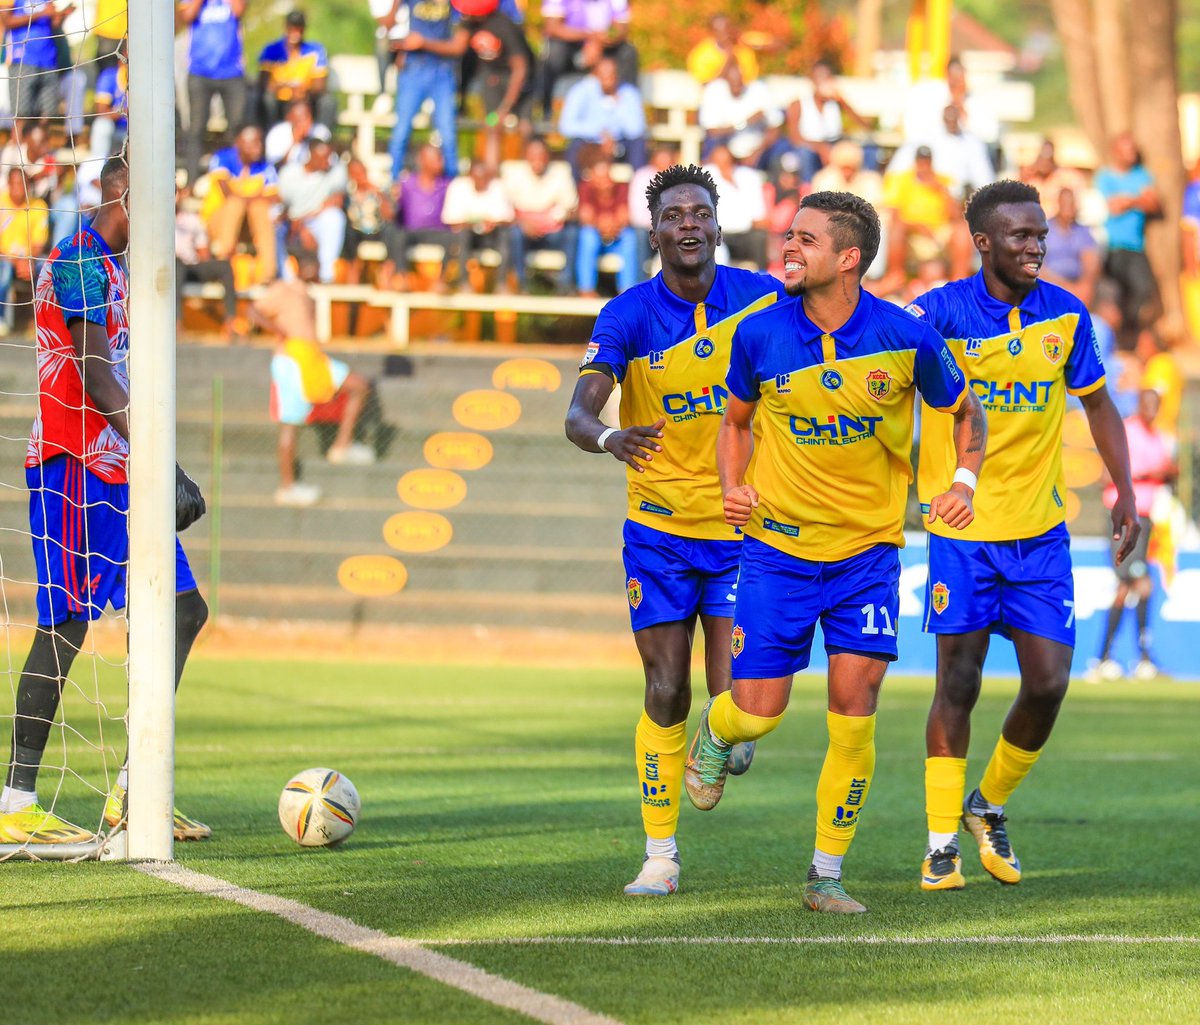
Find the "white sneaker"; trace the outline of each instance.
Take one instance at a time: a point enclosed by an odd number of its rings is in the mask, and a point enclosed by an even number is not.
[[[649,896],[665,896],[678,892],[680,865],[678,859],[663,857],[647,857],[637,878],[632,882],[624,887],[624,893],[628,895]]]
[[[274,498],[276,504],[285,506],[304,507],[313,505],[321,499],[321,489],[313,485],[298,483],[294,483],[286,488],[280,488],[275,491]]]
[[[1124,678],[1125,674],[1124,667],[1114,659],[1110,658],[1102,661],[1097,669],[1102,680],[1107,681],[1116,681]]]
[[[1134,678],[1139,681],[1146,682],[1154,680],[1160,675],[1160,671],[1156,664],[1149,659],[1144,658],[1137,663],[1134,671]]]
[[[326,455],[328,461],[335,465],[370,465],[376,463],[376,457],[372,448],[360,443],[351,443],[342,448],[330,448]]]

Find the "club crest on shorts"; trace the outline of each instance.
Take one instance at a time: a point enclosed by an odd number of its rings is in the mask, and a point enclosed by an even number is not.
[[[892,378],[887,372],[881,369],[877,369],[867,373],[866,380],[867,388],[870,395],[877,400],[882,400],[890,393]]]
[[[1042,346],[1044,354],[1049,361],[1053,364],[1057,364],[1062,358],[1064,350],[1064,344],[1062,338],[1055,334],[1048,334],[1042,338]]]
[[[950,590],[943,582],[939,581],[933,585],[931,592],[931,602],[934,612],[939,615],[943,613],[949,605],[950,594]]]
[[[640,606],[643,598],[643,592],[641,582],[635,577],[630,577],[627,581],[627,595],[630,606],[635,610]]]
[[[731,642],[731,653],[734,658],[738,657],[744,649],[745,637],[745,630],[739,625],[733,628]]]

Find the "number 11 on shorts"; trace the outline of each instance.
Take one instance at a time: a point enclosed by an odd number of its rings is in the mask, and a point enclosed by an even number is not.
[[[876,606],[867,603],[860,610],[867,620],[861,631],[865,635],[877,635],[881,633],[885,636],[895,636],[895,630],[893,626],[890,614],[886,606],[882,605],[878,606],[878,612],[882,619],[883,623],[882,631],[876,624]]]

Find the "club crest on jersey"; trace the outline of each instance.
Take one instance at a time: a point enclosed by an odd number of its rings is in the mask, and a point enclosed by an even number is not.
[[[1044,354],[1049,361],[1053,364],[1057,364],[1062,358],[1064,350],[1064,344],[1062,340],[1058,335],[1052,334],[1048,334],[1042,338],[1042,346]]]
[[[745,637],[745,630],[739,625],[733,628],[731,642],[731,653],[734,658],[738,657],[744,649]]]
[[[838,389],[842,386],[843,380],[842,375],[836,370],[830,369],[823,372],[821,379],[822,385],[827,389],[833,391]]]
[[[866,382],[868,393],[877,400],[883,400],[891,391],[892,377],[885,371],[880,368],[867,373]]]
[[[633,576],[627,579],[627,595],[630,606],[635,610],[640,606],[643,598],[643,593],[642,586],[639,580]]]
[[[948,587],[943,582],[939,581],[933,585],[931,592],[931,602],[934,612],[939,615],[943,613],[949,605],[950,591]]]
[[[1018,338],[1012,338],[1008,344],[1007,348],[1011,356],[1016,357],[1022,352],[1023,348],[1022,341]]]
[[[700,337],[696,342],[693,350],[696,357],[700,359],[708,359],[715,351],[715,346],[712,340],[707,337]]]

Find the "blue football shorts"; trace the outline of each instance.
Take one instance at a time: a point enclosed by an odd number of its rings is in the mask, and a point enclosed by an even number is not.
[[[785,553],[749,536],[743,543],[732,643],[734,679],[767,679],[787,676],[808,667],[816,623],[821,622],[827,654],[850,653],[888,661],[896,660],[900,565],[897,546],[881,543],[845,560],[825,562],[808,561]]]
[[[732,617],[736,595],[739,557],[742,545],[741,540],[704,540],[679,537],[627,520],[623,532],[623,557],[627,580],[626,584],[632,629],[636,631],[667,622],[689,621],[699,612],[712,616]]]
[[[38,586],[36,600],[39,627],[55,626],[69,619],[96,620],[108,605],[117,610],[126,605],[126,578],[129,549],[128,521],[129,485],[108,483],[85,469],[81,462],[68,456],[55,456],[39,466],[25,469],[30,497],[30,526]],[[176,594],[194,590],[197,585],[181,545],[176,538]]]
[[[928,534],[928,571],[924,631],[937,634],[960,634],[985,629],[1009,637],[1013,628],[1074,647],[1075,640],[1074,586],[1068,532],[1063,523],[1036,537],[1005,542],[976,542]]]

